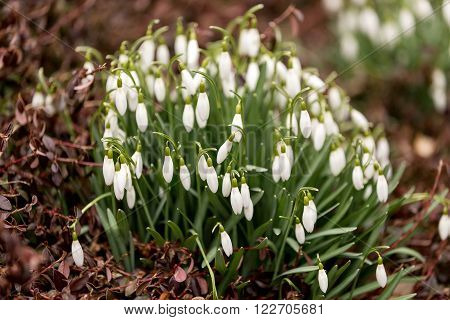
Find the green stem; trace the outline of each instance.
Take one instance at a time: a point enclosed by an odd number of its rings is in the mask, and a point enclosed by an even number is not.
[[[112,194],[111,192],[107,192],[103,194],[102,194],[94,199],[85,206],[81,211],[82,214],[84,214],[88,209],[94,205],[99,201],[104,198],[111,196],[112,196]]]

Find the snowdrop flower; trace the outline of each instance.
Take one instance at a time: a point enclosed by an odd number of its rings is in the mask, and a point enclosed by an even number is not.
[[[155,78],[153,72],[148,72],[150,73],[145,76],[145,83],[149,92],[150,96],[154,97],[154,90]]]
[[[285,89],[288,94],[291,98],[293,98],[300,92],[301,88],[299,75],[295,69],[293,67],[293,63],[291,58],[289,61],[289,68],[287,69],[286,78]]]
[[[117,82],[117,88],[115,92],[115,104],[118,111],[120,115],[124,115],[127,109],[127,103],[126,90],[122,85],[122,79],[118,77]]]
[[[254,208],[252,201],[251,200],[249,206],[243,208],[245,219],[246,217],[247,221],[251,221],[253,216]]]
[[[126,197],[127,205],[129,209],[133,209],[133,208],[135,204],[136,199],[136,195],[134,187],[130,188],[132,189],[126,191]]]
[[[341,94],[338,88],[334,86],[328,90],[328,102],[331,109],[334,110],[338,109],[341,106],[342,102]]]
[[[383,264],[383,260],[380,255],[378,258],[376,272],[376,278],[378,283],[381,288],[383,288],[386,286],[387,282],[387,276],[384,265]]]
[[[166,96],[166,90],[165,86],[164,81],[161,76],[161,74],[159,70],[157,70],[156,75],[156,77],[154,83],[154,91],[153,89],[156,98],[159,103],[163,102]]]
[[[117,75],[113,74],[109,74],[107,78],[106,85],[106,92],[109,93],[110,97],[112,101],[115,101],[115,94],[117,87],[117,82],[118,78]]]
[[[360,163],[359,159],[356,159],[355,162],[355,167],[353,168],[352,175],[352,181],[354,186],[356,190],[362,190],[364,187],[364,176]]]
[[[421,20],[426,18],[433,14],[433,9],[429,1],[427,0],[414,0],[413,2],[413,6],[412,8],[416,16]]]
[[[123,162],[121,165],[121,169],[124,168],[126,181],[125,182],[125,190],[129,191],[133,188],[132,181],[132,177],[130,168],[127,163],[126,164],[124,158],[123,160],[121,159]]]
[[[172,181],[173,176],[173,172],[174,168],[172,159],[170,153],[170,149],[171,148],[167,147],[165,149],[165,154],[163,166],[162,170],[163,176],[166,182],[169,183]]]
[[[233,73],[232,67],[232,63],[230,55],[227,50],[227,45],[225,39],[222,43],[222,51],[219,56],[218,61],[219,74],[223,83],[224,80],[227,80],[232,77]]]
[[[369,123],[366,118],[362,113],[357,110],[352,108],[351,111],[351,119],[355,126],[356,126],[362,130],[363,131],[367,131],[369,128]]]
[[[288,156],[286,152],[286,147],[284,143],[281,147],[280,160],[280,175],[282,180],[285,181],[289,180],[291,172],[291,164]]]
[[[136,111],[139,101],[139,95],[137,90],[135,87],[131,87],[135,85],[133,84],[132,86],[128,86],[127,95],[127,103],[129,108],[132,112]]]
[[[381,202],[386,202],[388,197],[388,184],[386,179],[381,168],[380,167],[378,175],[376,188],[378,199]]]
[[[115,167],[113,158],[113,154],[112,150],[108,150],[107,155],[106,153],[104,157],[103,168],[103,174],[105,182],[106,185],[109,186],[114,182]]]
[[[382,136],[377,142],[376,151],[376,156],[377,158],[380,162],[383,167],[388,163],[389,163],[389,157],[390,149],[389,144],[386,138],[387,137]]]
[[[55,109],[53,101],[53,97],[52,93],[49,93],[45,98],[44,106],[44,110],[47,115],[49,116],[53,116],[55,112]]]
[[[182,86],[186,89],[188,94],[192,96],[195,95],[196,91],[196,86],[193,78],[189,71],[186,69],[182,63],[180,63],[180,68],[181,70],[180,75],[181,73]]]
[[[230,195],[231,191],[231,166],[229,166],[228,165],[227,170],[223,178],[222,185],[222,194],[224,197],[228,197]]]
[[[317,124],[312,131],[312,137],[314,149],[317,151],[321,150],[324,144],[326,136],[326,130],[325,126],[323,122],[323,116],[320,116],[319,120]]]
[[[295,230],[295,234],[296,240],[297,240],[299,244],[304,244],[305,240],[305,232],[303,227],[298,218],[296,218]]]
[[[313,89],[318,92],[324,92],[326,89],[326,85],[324,81],[321,78],[314,74],[310,73],[304,73],[303,76],[307,85]]]
[[[348,61],[352,61],[356,59],[358,55],[359,51],[359,44],[357,40],[354,35],[348,32],[347,31],[340,39],[340,52],[343,57]]]
[[[221,244],[225,254],[229,257],[233,252],[233,245],[230,237],[227,232],[222,228],[224,227],[220,225],[220,228]]]
[[[117,200],[122,200],[124,196],[126,180],[126,175],[125,168],[122,167],[118,161],[115,166],[115,171],[113,183],[113,187],[115,196]]]
[[[450,27],[450,2],[447,1],[449,0],[443,0],[442,7],[442,12],[444,19],[449,27]]]
[[[438,226],[438,229],[441,240],[444,241],[448,238],[450,230],[450,219],[448,218],[448,214],[447,209],[445,206],[444,209],[443,213],[440,218]]]
[[[276,74],[278,81],[286,83],[287,81],[287,69],[285,65],[284,65],[282,61],[277,61],[276,66]]]
[[[214,167],[213,166],[212,159],[210,158],[208,158],[207,163],[208,168],[207,171],[207,182],[208,186],[211,191],[211,192],[216,193],[218,189],[218,178],[217,173]]]
[[[81,267],[83,266],[84,260],[84,253],[81,245],[79,241],[78,240],[76,232],[74,231],[72,234],[72,240],[71,250],[73,259],[76,266]]]
[[[273,160],[272,167],[272,175],[274,182],[278,182],[280,180],[281,176],[280,157],[277,152]]]
[[[334,176],[338,176],[342,171],[345,167],[346,163],[345,152],[341,146],[337,146],[333,145],[332,147],[332,151],[330,153],[329,159],[329,163],[331,171]]]
[[[279,155],[281,152],[281,148],[284,144],[286,147],[286,153],[290,162],[291,166],[291,168],[294,164],[294,154],[293,149],[291,145],[289,140],[287,140],[286,143],[282,141],[279,141],[277,144],[277,150]]]
[[[41,107],[44,105],[45,99],[44,95],[40,90],[40,85],[39,85],[36,90],[33,96],[31,104],[32,104],[32,107],[37,108]]]
[[[286,128],[290,130],[294,136],[297,136],[298,134],[298,121],[295,112],[292,112],[292,116],[291,113],[288,113],[288,115],[286,119]]]
[[[138,102],[139,102],[136,109],[136,121],[138,128],[141,132],[145,132],[148,126],[148,116],[146,107],[144,103],[143,102],[143,97],[142,93],[139,93],[139,97]]]
[[[269,54],[265,53],[261,58],[261,63],[265,63],[266,67],[266,73],[265,71],[266,78],[267,80],[271,80],[273,77],[275,69],[275,62],[274,60]]]
[[[222,79],[222,85],[224,94],[227,98],[231,98],[235,96],[234,95],[233,91],[236,91],[236,84],[235,75],[233,71],[232,70],[230,77],[226,79]]]
[[[247,85],[250,91],[254,91],[256,88],[259,79],[260,73],[259,67],[255,60],[252,59],[249,64],[247,70],[245,78],[246,82]]]
[[[325,9],[328,13],[333,14],[337,13],[343,6],[343,1],[341,0],[322,0],[322,3]]]
[[[159,42],[159,44],[156,51],[156,57],[157,61],[158,61],[167,66],[170,60],[170,55],[168,47],[162,37],[160,37]]]
[[[113,137],[113,131],[112,131],[109,123],[107,121],[105,128],[105,130],[103,134],[103,140],[106,138],[109,138]],[[105,141],[103,141],[103,144],[103,145],[106,150],[108,143]]]
[[[256,19],[252,19],[252,27],[248,29],[246,36],[246,40],[248,41],[247,50],[247,55],[252,58],[257,56],[259,52],[260,46],[260,36],[259,32],[256,27]]]
[[[116,113],[112,108],[108,108],[108,110],[107,114],[105,118],[105,124],[109,124],[111,131],[116,131],[118,128],[118,118]]]
[[[236,107],[236,112],[234,116],[232,122],[231,131],[232,135],[234,132],[234,141],[239,143],[240,142],[242,138],[242,134],[240,130],[244,129],[243,128],[243,123],[241,113],[242,109],[241,104],[239,101]]]
[[[302,101],[301,105],[300,122],[300,130],[304,138],[309,138],[312,130],[311,119],[306,106],[306,103]]]
[[[309,197],[305,196],[304,199],[304,209],[302,219],[303,225],[306,231],[310,233],[313,232],[315,223],[317,219],[317,212],[316,207],[313,201]]]
[[[243,56],[247,55],[248,49],[248,29],[249,28],[245,27],[240,30],[240,32],[238,42],[238,51],[239,55]]]
[[[131,159],[133,160],[134,164],[134,171],[137,179],[139,179],[141,177],[143,169],[143,163],[141,151],[141,146],[139,142],[136,150],[132,156]]]
[[[189,191],[191,184],[190,172],[185,164],[184,159],[182,158],[180,158],[180,179],[183,186],[186,191]]]
[[[322,292],[325,294],[328,288],[328,278],[326,272],[323,268],[323,267],[322,263],[319,263],[319,267],[318,278],[319,286]]]
[[[206,89],[203,80],[200,84],[199,89],[199,93],[195,112],[197,123],[198,124],[200,128],[204,128],[206,125],[210,112],[210,106],[208,97],[206,93]]]
[[[194,114],[194,110],[191,103],[191,99],[190,96],[188,96],[185,104],[182,118],[184,127],[188,133],[191,132],[194,126],[195,117]]]
[[[250,195],[250,192],[249,187],[246,182],[246,178],[243,176],[242,175],[241,182],[241,194],[244,208],[246,208],[250,206],[252,202]]]
[[[367,148],[364,148],[364,150],[362,160],[362,165],[364,168],[364,174],[367,179],[371,179],[375,173],[374,164],[372,157]]]
[[[199,46],[196,37],[195,31],[192,29],[190,32],[189,40],[187,46],[187,64],[188,68],[194,70],[198,69],[199,59],[199,53],[200,55]]]
[[[414,31],[415,27],[415,19],[412,13],[408,9],[404,8],[402,8],[399,13],[399,25],[402,33],[407,36],[411,35]]]
[[[235,134],[233,132],[229,137],[222,145],[219,149],[218,151],[217,158],[217,163],[220,164],[225,160],[231,150],[232,146],[232,143],[234,139]]]
[[[243,209],[243,201],[241,193],[239,192],[237,180],[238,179],[234,178],[232,180],[232,187],[230,199],[231,204],[233,212],[236,214],[241,214]]]
[[[175,55],[181,55],[178,57],[182,60],[180,61],[186,62],[187,48],[187,38],[183,31],[182,19],[180,17],[177,22],[176,33],[174,44]]]
[[[202,155],[199,159],[197,167],[197,170],[202,181],[204,181],[207,179],[208,167],[207,162],[204,155]]]
[[[375,42],[379,33],[380,27],[379,17],[378,16],[374,9],[370,7],[364,7],[366,8],[362,9],[359,15],[359,28],[363,34],[364,33],[372,42]]]
[[[330,111],[325,111],[324,116],[324,123],[327,135],[336,135],[339,133],[339,129],[335,121],[334,120],[332,115]]]
[[[139,49],[140,63],[141,68],[145,71],[147,71],[150,67],[154,60],[155,54],[155,50],[156,46],[154,40],[152,39],[146,39],[141,45]],[[149,26],[149,32],[148,30],[147,35],[151,35],[151,29]]]

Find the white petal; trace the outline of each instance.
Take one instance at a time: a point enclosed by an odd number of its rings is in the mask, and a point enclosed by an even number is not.
[[[329,163],[331,171],[334,176],[338,176],[342,171],[344,168],[346,164],[345,154],[344,150],[340,147],[335,150],[331,151],[329,159]]]
[[[256,88],[260,74],[260,71],[257,63],[253,61],[252,63],[251,61],[248,67],[245,79],[246,79],[246,83],[250,91],[254,91]]]
[[[351,112],[351,118],[354,124],[358,127],[364,131],[368,130],[369,124],[366,118],[362,113],[355,109],[352,109]]]
[[[136,120],[138,127],[141,132],[145,132],[148,126],[148,119],[147,110],[144,104],[143,103],[139,103],[137,107],[136,114]]]
[[[227,232],[224,231],[220,233],[221,239],[221,244],[223,249],[225,253],[228,257],[233,254],[233,247],[231,239]]]
[[[376,278],[378,283],[380,287],[384,288],[386,286],[387,282],[387,275],[383,264],[379,264],[377,265],[376,274]]]
[[[187,39],[185,35],[183,34],[178,34],[175,39],[174,48],[176,56],[181,54],[180,59],[184,62],[186,61],[187,49]]]
[[[173,166],[173,162],[171,156],[165,156],[164,160],[163,169],[163,176],[166,182],[169,183],[172,181],[173,175],[173,171],[174,167]]]
[[[137,151],[132,155],[132,160],[134,161],[135,165],[134,169],[136,177],[139,179],[141,177],[143,169],[143,165],[142,156],[141,152]]]
[[[220,164],[225,160],[228,155],[229,151],[230,152],[232,144],[232,142],[227,139],[222,145],[219,149],[217,155],[217,163]]]
[[[328,278],[325,270],[321,269],[323,270],[319,270],[318,277],[319,286],[322,292],[325,294],[328,288]]]
[[[210,108],[208,96],[207,96],[206,92],[201,92],[198,97],[196,109],[195,111],[196,117],[197,122],[200,128],[206,127],[206,123],[209,117],[210,112]]]
[[[247,53],[249,57],[256,57],[259,51],[260,45],[260,38],[259,31],[255,28],[249,28],[247,32],[247,41],[248,39]]]
[[[298,135],[298,121],[295,112],[291,114],[293,115],[291,117],[289,113],[286,119],[286,126],[287,128],[292,130],[292,132],[293,135],[296,136]],[[291,123],[292,125],[292,129],[291,128]]]
[[[222,184],[222,194],[224,197],[228,197],[230,195],[231,191],[231,182],[230,173],[226,172],[228,173],[225,173]]]
[[[78,240],[74,240],[72,243],[71,249],[72,253],[72,256],[75,263],[78,267],[82,267],[84,262],[84,253],[81,245]]]
[[[314,228],[314,226],[317,214],[315,210],[308,205],[304,207],[304,209],[302,218],[302,222],[304,227],[306,231],[310,233],[313,232]]]
[[[183,186],[186,191],[189,191],[191,183],[190,173],[186,165],[182,165],[180,168],[180,179]]]
[[[199,57],[199,48],[198,43],[196,39],[191,39],[188,41],[187,50],[187,64],[189,69],[198,69]]]
[[[305,232],[303,227],[301,223],[299,223],[295,225],[295,232],[296,240],[297,240],[299,244],[303,244],[305,241]]]
[[[156,53],[157,60],[163,63],[164,64],[168,64],[170,60],[170,54],[167,45],[163,44],[162,44],[158,46]]]
[[[134,88],[129,88],[127,91],[127,98],[128,106],[132,112],[136,111],[136,110],[138,103],[138,93],[136,89]]]
[[[134,207],[136,199],[136,195],[134,187],[130,188],[132,189],[126,191],[126,197],[128,208],[131,209]]]
[[[249,221],[251,221],[253,216],[254,208],[252,201],[250,199],[250,204],[246,207],[244,207],[244,214],[245,218]]]
[[[183,115],[183,124],[187,132],[191,132],[194,126],[194,122],[195,118],[194,114],[194,110],[191,104],[186,104],[184,108]]]
[[[312,133],[312,137],[314,149],[317,151],[321,150],[324,144],[326,136],[326,132],[324,124],[321,122],[319,122],[316,127],[314,131]]]
[[[386,202],[388,197],[388,184],[386,179],[384,175],[379,175],[377,181],[377,185],[376,187],[377,191],[377,195],[380,202]]]
[[[232,208],[234,213],[236,214],[240,214],[242,213],[243,205],[243,200],[238,188],[236,187],[234,187],[233,189],[232,187],[230,199]]]
[[[195,95],[196,91],[195,84],[193,78],[187,69],[183,69],[181,72],[182,84],[183,86],[191,96],[194,95]]]
[[[339,89],[336,87],[331,87],[328,92],[328,101],[330,106],[332,110],[336,110],[337,109],[341,106],[342,102],[341,95]]]
[[[281,176],[281,169],[280,162],[280,158],[277,154],[277,156],[275,156],[273,161],[272,168],[272,175],[275,182],[277,182],[280,180]]]
[[[301,88],[299,76],[296,71],[292,68],[291,68],[287,70],[286,79],[285,89],[288,94],[291,98],[293,98],[300,92]]]
[[[123,188],[120,181],[120,171],[116,171],[114,177],[113,187],[115,196],[117,200],[122,200],[124,196],[124,186]]]
[[[199,160],[197,168],[200,177],[204,182],[207,178],[208,168],[206,160],[204,155],[202,155]]]
[[[441,240],[446,240],[449,234],[450,221],[447,214],[443,214],[439,220],[438,229]]]
[[[251,202],[250,191],[248,185],[245,183],[241,185],[241,190],[240,190],[243,202],[244,209],[245,208],[249,206],[250,206]]]
[[[154,93],[157,100],[160,103],[164,101],[166,94],[166,90],[164,82],[162,78],[160,77],[159,77],[155,79],[154,86]]]
[[[240,130],[237,128],[243,129],[243,123],[241,114],[235,114],[232,122],[231,133],[233,133],[235,134],[234,141],[236,142],[240,142],[242,138],[242,134]]]
[[[281,153],[280,158],[281,176],[282,180],[285,181],[289,180],[291,172],[291,164],[288,157],[286,153]]]
[[[309,138],[309,137],[311,134],[312,129],[311,120],[309,114],[307,110],[302,110],[300,116],[300,129],[304,138]]]
[[[127,103],[126,92],[124,88],[122,87],[119,88],[118,87],[115,93],[115,104],[118,111],[120,115],[124,115],[127,109]]]
[[[352,181],[354,186],[356,190],[362,190],[364,187],[364,175],[361,166],[355,166],[352,172]]]
[[[208,187],[210,188],[211,192],[216,193],[218,189],[218,179],[217,174],[213,166],[209,167],[208,166],[207,181]]]
[[[108,186],[112,184],[114,180],[115,168],[113,159],[109,159],[107,155],[106,154],[104,158],[103,169],[103,174],[106,186],[107,185]]]

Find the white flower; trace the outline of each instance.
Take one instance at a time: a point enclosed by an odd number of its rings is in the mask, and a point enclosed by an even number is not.
[[[226,79],[222,79],[222,83],[224,95],[228,98],[230,98],[235,97],[233,91],[236,91],[236,83],[235,76],[234,72],[232,72],[230,77]]]
[[[239,102],[236,107],[236,112],[234,116],[232,122],[231,131],[232,135],[234,132],[234,141],[239,143],[240,142],[242,138],[242,134],[240,130],[244,129],[243,128],[243,123],[241,113],[241,105]]]
[[[259,51],[260,47],[260,35],[258,30],[254,27],[253,27],[249,29],[248,29],[246,38],[247,38],[248,43],[247,48],[247,53],[249,57],[256,57]]]
[[[322,292],[325,294],[328,288],[328,278],[326,272],[323,268],[322,264],[320,262],[319,267],[318,278],[319,286]]]
[[[286,152],[285,146],[283,145],[281,149],[280,160],[280,171],[281,169],[280,175],[282,180],[285,181],[289,180],[291,172],[291,164],[288,156]]]
[[[205,181],[207,179],[208,167],[207,162],[204,155],[202,155],[199,159],[197,167],[197,170],[201,179],[201,180]]]
[[[200,94],[199,92],[195,113],[197,122],[200,128],[204,128],[206,125],[210,112],[210,106],[208,97],[205,91],[205,86],[203,82],[200,85]]]
[[[378,199],[381,202],[386,202],[388,197],[388,184],[386,179],[382,171],[380,170],[377,180],[377,184],[376,187]]]
[[[249,221],[251,221],[253,216],[254,208],[252,201],[250,201],[250,205],[246,207],[243,208],[245,218]]]
[[[189,171],[187,167],[184,163],[184,159],[180,159],[180,179],[183,186],[186,191],[189,191],[191,184],[190,172]]]
[[[278,81],[286,83],[287,81],[287,69],[285,65],[282,61],[277,61],[276,66],[276,74]]]
[[[141,45],[139,49],[141,68],[145,71],[147,71],[153,62],[154,60],[155,53],[155,49],[156,47],[154,42],[153,39],[146,39]]]
[[[53,101],[53,96],[52,94],[48,94],[45,98],[44,109],[45,113],[49,116],[53,116],[55,112],[55,109]]]
[[[374,154],[375,148],[375,142],[373,138],[367,130],[364,134],[364,135],[362,138],[362,143],[365,148],[372,154]]]
[[[314,149],[317,151],[321,150],[324,144],[326,136],[326,129],[324,123],[321,121],[319,121],[312,131],[312,137]]]
[[[184,62],[186,62],[187,48],[187,39],[186,35],[182,34],[177,34],[175,39],[174,46],[175,53],[176,55],[180,55],[180,59]]]
[[[327,135],[336,135],[339,133],[339,129],[337,125],[332,116],[331,112],[327,111],[324,114],[324,123]]]
[[[219,73],[222,80],[223,82],[224,78],[226,80],[232,77],[233,70],[232,69],[232,63],[230,55],[227,51],[222,51],[219,56],[218,61]]]
[[[138,128],[141,132],[145,132],[148,126],[148,118],[147,111],[146,107],[144,103],[140,102],[141,103],[138,103],[136,111],[136,120]]]
[[[191,132],[193,128],[195,119],[194,112],[194,110],[190,102],[190,101],[189,97],[188,100],[185,105],[182,118],[183,120],[183,124],[187,132]]]
[[[192,96],[195,95],[196,91],[196,88],[194,80],[190,73],[187,69],[183,68],[181,71],[182,86],[187,90],[188,94]]]
[[[305,109],[301,111],[300,116],[300,129],[302,134],[304,138],[309,138],[309,137],[311,134],[312,129],[310,116],[307,110]]]
[[[270,80],[273,77],[275,69],[275,62],[273,58],[267,54],[263,54],[265,55],[262,55],[261,60],[262,63],[265,63],[266,67],[265,76],[266,74],[266,79]]]
[[[131,157],[134,163],[134,171],[137,178],[138,179],[141,177],[143,169],[143,164],[142,155],[140,151],[140,145],[138,145],[138,147],[134,154]]]
[[[433,9],[429,1],[427,0],[414,0],[413,3],[413,10],[415,14],[420,20],[424,19],[433,14]]]
[[[448,217],[448,214],[444,213],[443,215],[442,213],[440,220],[439,219],[438,229],[441,240],[443,241],[447,239],[449,235],[450,230],[450,221]]]
[[[388,162],[389,162],[389,157],[390,149],[389,144],[386,138],[383,136],[377,141],[376,154],[377,158],[382,164]]]
[[[324,92],[326,89],[326,85],[324,81],[318,76],[314,74],[305,72],[304,71],[303,76],[307,85],[313,89],[318,92]]]
[[[234,134],[231,134],[229,138],[225,141],[219,149],[218,151],[217,158],[217,163],[220,164],[225,160],[231,150],[232,146],[232,143],[234,139]]]
[[[145,82],[150,95],[151,96],[153,97],[154,95],[154,88],[155,78],[153,74],[149,74],[145,76]]]
[[[327,12],[331,14],[337,13],[343,6],[343,1],[341,0],[322,0],[322,3]]]
[[[212,159],[210,158],[208,158],[207,163],[208,169],[207,167],[207,172],[206,176],[207,178],[207,182],[208,186],[211,191],[211,192],[216,193],[218,189],[218,178],[217,173],[212,163]]]
[[[248,207],[251,205],[252,201],[250,196],[250,192],[248,184],[247,185],[245,177],[242,177],[241,180],[241,190],[240,190],[244,208]]]
[[[199,57],[199,47],[194,31],[191,31],[190,36],[190,38],[187,45],[187,65],[189,69],[193,69],[194,70],[198,69]]]
[[[299,135],[298,134],[298,121],[295,112],[293,112],[292,115],[289,113],[286,119],[286,128],[292,130],[292,134],[295,136]],[[291,125],[292,123],[292,127]]]
[[[118,111],[120,115],[124,115],[127,109],[127,93],[126,89],[122,86],[122,80],[119,78],[117,81],[117,88],[115,92],[115,104]]]
[[[114,190],[115,196],[118,200],[122,200],[124,196],[126,180],[126,175],[125,168],[122,169],[122,165],[121,167],[119,163],[116,163],[114,178],[113,183]]]
[[[220,232],[221,240],[221,244],[223,249],[225,253],[228,257],[233,253],[233,245],[230,237],[227,232],[223,230],[223,231]]]
[[[342,171],[345,167],[346,163],[345,153],[342,147],[338,147],[330,152],[329,163],[331,171],[334,176],[338,176]]]
[[[167,45],[163,42],[158,45],[156,52],[156,57],[157,61],[161,62],[162,64],[166,65],[169,63],[170,59],[170,53]]]
[[[243,200],[238,188],[237,179],[233,178],[232,181],[232,187],[230,199],[231,204],[233,212],[236,214],[241,214],[243,209]]]
[[[127,101],[129,109],[133,112],[137,110],[136,109],[138,105],[138,92],[136,88],[130,86],[127,91]]]
[[[103,174],[106,186],[107,185],[108,186],[112,184],[114,179],[115,169],[114,161],[112,157],[112,151],[108,151],[108,154],[104,156],[103,169]]]
[[[364,187],[364,175],[361,167],[359,164],[359,160],[358,162],[355,166],[352,172],[352,181],[354,186],[356,190],[362,190]]]
[[[287,70],[286,77],[285,89],[288,94],[291,98],[293,98],[300,92],[301,88],[299,75],[293,67],[292,67]]]
[[[401,31],[404,35],[410,35],[414,32],[415,26],[415,19],[413,15],[408,9],[404,8],[402,8],[399,13],[399,24]]]
[[[295,234],[296,240],[297,240],[299,244],[303,244],[305,241],[305,232],[303,227],[299,220],[298,222],[295,226]]]
[[[338,88],[333,86],[328,91],[328,102],[331,109],[334,110],[338,109],[341,105],[342,104],[342,100],[340,92]]]
[[[387,282],[387,276],[384,265],[383,264],[381,259],[379,257],[379,261],[377,265],[376,272],[376,278],[378,283],[381,288],[383,288],[386,286]]]
[[[286,153],[290,162],[291,166],[291,168],[293,167],[294,163],[294,155],[292,146],[289,144],[287,144],[286,147]]]
[[[125,189],[129,191],[132,187],[133,189],[132,183],[132,179],[130,167],[125,163],[124,163],[120,166],[123,167],[124,167],[126,180],[125,185]]]
[[[357,40],[353,34],[349,32],[346,32],[340,39],[340,51],[343,57],[348,61],[352,61],[356,59],[358,55],[359,51],[359,44]]]
[[[305,202],[303,214],[302,219],[303,225],[306,231],[310,233],[313,232],[315,223],[317,219],[317,211],[315,205],[312,200],[309,200],[306,196],[305,198]]]
[[[369,129],[369,123],[366,118],[362,113],[357,110],[352,108],[351,113],[351,117],[352,121],[355,125],[356,126],[360,128],[361,130],[366,131]]]
[[[278,182],[280,180],[281,176],[280,158],[279,155],[276,155],[273,160],[272,167],[272,175],[274,182]]]
[[[442,6],[442,10],[443,16],[448,26],[450,27],[450,2],[447,1],[449,0],[443,0]]]
[[[105,118],[105,124],[109,124],[110,127],[112,131],[116,131],[118,128],[118,118],[116,113],[113,109],[109,109],[107,114]]]
[[[373,161],[371,154],[366,150],[363,154],[362,161],[362,165],[364,168],[364,174],[367,179],[371,179],[373,176],[375,172]]]
[[[366,8],[362,9],[359,15],[359,29],[360,29],[362,33],[366,34],[369,39],[374,43],[377,39],[378,34],[379,36],[380,25],[379,18],[375,10],[370,7],[364,7]]]
[[[154,82],[154,91],[153,89],[156,98],[159,103],[160,101],[160,103],[164,101],[166,94],[166,90],[164,82],[162,78],[159,73],[156,78]]]
[[[38,91],[36,91],[33,96],[32,101],[32,103],[31,103],[34,108],[38,108],[43,106],[44,104],[45,98],[42,92]]]
[[[247,55],[248,51],[248,42],[249,44],[248,37],[248,29],[246,28],[244,28],[240,30],[240,32],[238,42],[238,54],[242,56]]]
[[[166,182],[169,183],[171,182],[173,177],[173,173],[174,167],[172,159],[170,155],[170,151],[169,147],[166,147],[165,150],[165,154],[163,166],[162,170],[163,176]]]
[[[222,194],[224,197],[228,197],[230,195],[231,191],[231,178],[228,169],[223,178],[222,187]],[[229,167],[230,169],[231,171],[231,167]]]
[[[129,209],[133,209],[133,208],[135,204],[136,199],[136,195],[134,187],[130,188],[132,189],[126,191],[126,197],[127,205]]]
[[[246,82],[247,85],[250,91],[254,91],[256,88],[260,74],[259,66],[256,62],[252,60],[249,64],[247,70],[245,78]]]
[[[75,235],[71,246],[71,250],[73,259],[76,266],[81,267],[83,266],[84,260],[84,253],[82,247],[80,243],[77,239],[76,235]]]
[[[111,100],[115,100],[115,91],[117,88],[117,79],[118,79],[117,75],[113,74],[109,74],[107,78],[106,85],[106,92],[110,94]]]

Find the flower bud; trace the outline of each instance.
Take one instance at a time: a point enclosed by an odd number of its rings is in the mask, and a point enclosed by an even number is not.
[[[82,267],[84,262],[84,254],[83,249],[80,243],[77,238],[77,236],[75,232],[73,232],[73,236],[72,234],[73,239],[71,247],[72,256],[74,261],[75,265],[79,267]]]
[[[232,187],[230,199],[231,205],[234,213],[236,214],[240,214],[242,213],[243,205],[243,201],[241,193],[240,193],[238,188],[237,179],[233,178],[232,183]]]
[[[220,232],[221,240],[221,244],[224,251],[224,252],[228,257],[232,255],[233,251],[233,245],[230,237],[227,232],[223,230],[223,231]]]

